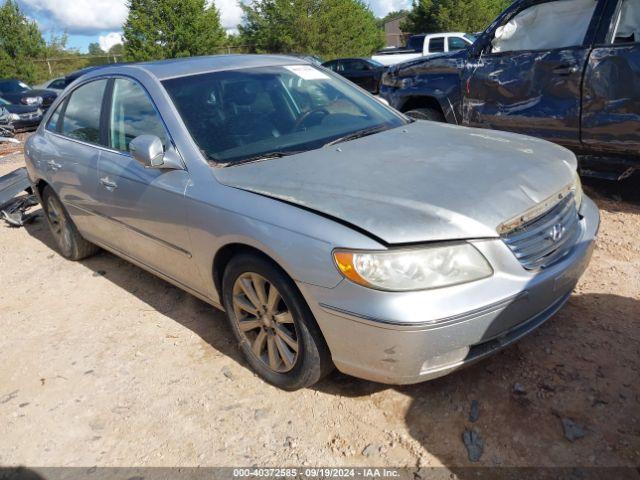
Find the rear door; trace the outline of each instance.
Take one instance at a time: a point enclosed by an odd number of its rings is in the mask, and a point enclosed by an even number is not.
[[[480,54],[469,60],[462,75],[463,103],[463,123],[472,126],[511,131],[536,136],[571,147],[579,145],[580,116],[582,75],[590,52],[590,47],[602,9],[602,0],[554,0],[522,3],[503,17],[489,34],[482,39],[486,42]]]
[[[610,22],[603,22],[597,43],[589,59],[585,74],[583,95],[582,142],[591,150],[599,150],[610,153],[632,154],[636,157],[640,156],[640,2],[636,0],[612,0],[608,7],[612,14]]]
[[[100,126],[103,98],[107,83],[107,79],[100,79],[83,84],[75,89],[57,108],[48,121],[42,138],[32,144],[38,151],[37,156],[42,163],[39,168],[47,173],[47,179],[67,209],[81,233],[94,238],[101,238],[102,220],[95,216],[97,201],[97,167],[103,143],[100,133]]]
[[[108,148],[101,153],[98,165],[98,191],[99,207],[103,216],[109,219],[113,227],[112,236],[107,240],[111,246],[151,268],[187,286],[200,284],[194,275],[195,270],[192,260],[184,193],[190,181],[188,170],[169,170],[154,168],[146,168],[135,160],[129,153],[129,143],[136,137],[143,134],[155,135],[161,139],[166,151],[171,150],[176,156],[175,147],[166,128],[149,95],[139,83],[129,78],[116,78],[111,80],[107,93],[105,123]]]

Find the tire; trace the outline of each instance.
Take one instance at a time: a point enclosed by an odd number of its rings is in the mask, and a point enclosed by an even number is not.
[[[308,306],[290,278],[280,269],[269,261],[257,255],[241,254],[231,259],[224,272],[222,284],[224,305],[230,326],[245,358],[256,373],[270,384],[285,390],[292,391],[313,385],[333,369],[330,353],[318,326]]]
[[[405,112],[405,115],[415,119],[433,121],[442,123],[446,123],[446,120],[442,112],[433,108],[421,108],[419,109],[415,109]]]
[[[43,207],[47,221],[59,251],[63,257],[75,261],[80,260],[96,253],[100,248],[89,242],[82,237],[58,197],[49,186],[45,186],[42,193]]]

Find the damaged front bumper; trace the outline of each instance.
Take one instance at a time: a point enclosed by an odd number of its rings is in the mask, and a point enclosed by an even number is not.
[[[563,260],[543,270],[533,272],[525,270],[505,244],[499,238],[472,242],[494,266],[495,274],[491,278],[453,287],[417,292],[384,292],[365,288],[345,280],[333,289],[303,284],[298,284],[306,298],[324,335],[336,366],[342,372],[369,380],[393,384],[411,384],[438,377],[492,354],[534,330],[557,312],[567,301],[575,285],[589,263],[599,225],[599,215],[596,205],[586,197],[581,208],[581,238]]]

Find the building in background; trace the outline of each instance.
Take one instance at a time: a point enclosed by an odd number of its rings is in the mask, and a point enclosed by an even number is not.
[[[384,23],[386,47],[398,47],[404,45],[406,38],[408,35],[407,33],[403,33],[400,26],[404,21],[407,16],[406,14],[389,20]]]

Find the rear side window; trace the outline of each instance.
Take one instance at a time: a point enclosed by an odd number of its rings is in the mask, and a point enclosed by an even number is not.
[[[434,37],[436,38],[431,38],[429,42],[429,51],[430,53],[439,52],[444,52],[444,38],[442,37]]]
[[[168,136],[159,115],[147,94],[139,84],[127,79],[116,79],[114,83],[111,113],[109,128],[110,148],[125,152],[129,150],[129,143],[138,136],[145,134],[155,135],[161,139],[166,149],[168,142]]]
[[[104,79],[92,82],[84,85],[75,90],[71,95],[67,103],[62,119],[56,121],[61,121],[61,125],[57,130],[66,136],[87,142],[96,144],[100,144],[100,125],[101,107],[105,90],[108,81]],[[56,114],[57,112],[52,117],[52,121]],[[49,124],[51,128],[51,121]]]

